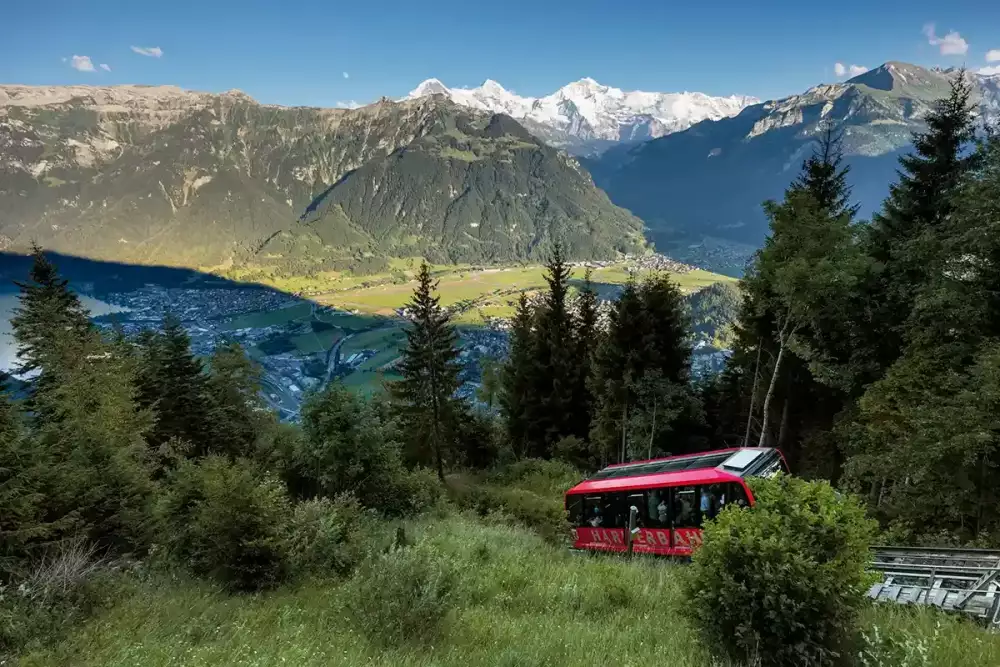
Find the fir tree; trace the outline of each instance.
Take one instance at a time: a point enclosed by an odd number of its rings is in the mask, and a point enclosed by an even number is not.
[[[795,231],[793,222],[786,227],[779,223],[740,281],[742,299],[734,353],[728,365],[731,370],[739,369],[739,381],[743,391],[744,429],[743,445],[764,441],[784,448],[793,467],[799,465],[801,441],[832,428],[834,416],[842,410],[846,396],[837,396],[851,383],[852,331],[853,313],[864,311],[857,307],[855,286],[864,269],[853,244],[852,223],[857,208],[850,203],[850,189],[846,180],[848,168],[842,165],[840,138],[828,124],[823,130],[817,148],[804,163],[800,175],[790,187],[782,205],[766,204],[769,216],[785,218],[793,200],[811,224],[818,244],[807,250],[804,239],[796,240],[787,233]],[[830,289],[825,302],[799,303],[800,313],[794,325],[788,315],[789,294],[779,281],[790,277],[777,267],[801,261],[797,254],[804,251],[818,261],[829,251],[845,282],[840,289]],[[831,461],[836,469],[836,453],[810,453],[811,461]],[[730,375],[727,386],[730,391],[737,376]],[[762,405],[767,403],[767,412],[758,419]]]
[[[643,338],[643,319],[642,302],[637,285],[630,279],[610,311],[608,331],[603,335],[595,351],[593,376],[591,386],[595,401],[594,415],[592,420],[590,438],[599,465],[622,461],[626,454],[627,423],[630,409],[635,409],[635,401],[630,392],[641,375],[641,361]]]
[[[139,395],[143,405],[154,410],[155,424],[146,436],[150,446],[159,449],[171,442],[182,442],[191,447],[191,454],[201,456],[211,452],[213,429],[209,422],[209,402],[206,377],[202,363],[194,356],[190,348],[190,339],[178,318],[169,313],[164,316],[162,332],[142,335],[139,340],[141,365],[140,377],[138,381]]]
[[[859,205],[851,203],[851,190],[847,182],[847,177],[850,170],[849,166],[843,165],[842,144],[842,134],[835,131],[833,123],[828,122],[823,124],[818,144],[812,155],[804,162],[799,176],[793,184],[793,188],[811,193],[817,203],[835,217],[845,215],[852,221],[859,209]]]
[[[858,327],[856,365],[865,369],[864,379],[866,383],[879,378],[899,355],[904,343],[904,329],[913,309],[916,295],[942,268],[943,252],[950,229],[946,223],[954,209],[956,192],[963,178],[973,166],[977,155],[966,150],[976,134],[970,85],[961,71],[953,80],[949,96],[940,102],[926,120],[927,130],[914,136],[913,152],[900,158],[899,181],[893,185],[881,213],[875,216],[867,229],[864,248],[876,264],[859,299],[871,315]]]
[[[532,311],[524,293],[521,293],[511,325],[510,334],[509,353],[501,372],[500,410],[506,427],[508,440],[518,456],[525,456],[528,450],[529,423],[532,418],[531,410],[533,406],[537,406],[538,400],[533,393],[535,385],[533,378],[535,353],[534,320]]]
[[[11,325],[18,353],[17,373],[35,375],[30,386],[32,395],[59,381],[59,375],[72,363],[79,343],[92,329],[87,312],[76,294],[69,289],[68,281],[60,276],[55,265],[50,262],[39,247],[34,246],[32,266],[28,281],[16,283],[20,289],[19,304],[14,310]],[[43,406],[35,404],[32,398],[29,405],[37,421],[43,421],[52,417],[43,411]]]
[[[252,453],[254,443],[260,432],[273,421],[273,416],[266,407],[260,395],[262,384],[262,369],[247,356],[241,345],[234,342],[217,346],[209,361],[209,373],[206,389],[208,400],[208,422],[213,432],[209,448],[212,453],[223,454],[232,457],[249,457]]]
[[[593,396],[591,392],[590,381],[593,371],[593,360],[597,342],[598,329],[597,324],[597,296],[591,281],[591,271],[587,268],[583,285],[578,298],[575,325],[576,354],[574,359],[576,370],[573,402],[575,413],[573,420],[579,427],[575,435],[580,438],[589,437],[593,408]]]
[[[423,262],[418,275],[418,285],[407,308],[412,312],[412,322],[406,333],[407,341],[398,370],[403,378],[391,385],[392,395],[404,421],[406,432],[417,445],[418,450],[427,452],[435,465],[439,478],[444,482],[444,455],[455,432],[456,412],[462,409],[454,395],[461,383],[459,377],[461,367],[458,361],[457,336],[450,322],[449,314],[439,306],[439,298],[435,294],[437,283],[432,280],[428,265]]]
[[[552,446],[563,437],[580,433],[581,424],[574,423],[575,411],[574,403],[578,372],[574,357],[576,350],[572,320],[567,305],[570,270],[563,257],[561,248],[557,243],[546,266],[545,278],[548,288],[536,315],[536,327],[532,378],[535,384],[529,394],[538,402],[528,410],[529,418],[527,439],[529,456],[547,458],[551,455]]]

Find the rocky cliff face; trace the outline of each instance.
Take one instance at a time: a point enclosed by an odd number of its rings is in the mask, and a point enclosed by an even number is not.
[[[580,256],[599,256],[641,248],[641,222],[610,203],[574,161],[537,141],[515,122],[432,97],[397,103],[386,100],[355,110],[278,107],[258,104],[243,93],[206,94],[169,87],[50,87],[0,86],[0,249],[25,249],[32,241],[61,252],[120,261],[194,266],[285,261],[319,265],[339,258],[425,251],[456,261],[500,261],[529,258],[548,242],[559,239]]]
[[[630,148],[613,149],[588,164],[599,186],[605,188],[613,201],[642,217],[649,227],[652,240],[663,250],[712,237],[758,246],[768,229],[760,205],[766,198],[779,198],[811,151],[824,124],[830,122],[842,134],[845,157],[852,170],[849,179],[865,216],[880,205],[895,177],[898,156],[909,147],[912,133],[924,128],[923,120],[936,100],[948,95],[949,81],[958,72],[927,69],[904,63],[890,62],[843,83],[819,85],[799,95],[747,107],[735,117],[700,123],[689,129]],[[974,85],[975,97],[984,122],[995,121],[1000,113],[1000,76],[967,75]]]

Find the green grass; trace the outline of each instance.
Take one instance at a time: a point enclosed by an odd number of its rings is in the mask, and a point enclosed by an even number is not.
[[[437,267],[438,291],[442,305],[449,306],[462,302],[472,302],[473,307],[456,317],[457,322],[472,324],[481,323],[486,316],[511,316],[518,293],[545,289],[544,268],[538,265],[479,270],[471,270],[467,267]],[[389,315],[410,300],[416,282],[411,281],[403,284],[384,283],[371,286],[339,290],[316,297],[319,302],[341,308]],[[706,271],[695,270],[672,276],[683,292],[689,293],[720,281],[729,281],[733,279]],[[596,284],[615,285],[625,284],[630,276],[624,265],[595,269],[592,279]],[[586,271],[582,268],[575,268],[571,277],[577,281],[582,280]]]
[[[345,335],[342,331],[335,329],[330,330],[301,334],[291,337],[291,341],[301,353],[308,354],[325,351],[329,349],[339,340]]]
[[[288,307],[275,310],[251,313],[237,317],[225,325],[224,329],[231,330],[246,328],[260,328],[292,322],[298,320],[305,320],[309,318],[312,307],[310,303],[302,303]]]
[[[311,277],[296,276],[292,277],[279,276],[266,267],[225,270],[226,276],[235,279],[249,278],[287,292],[304,291],[319,303],[343,310],[356,310],[364,314],[389,316],[410,300],[415,284],[413,278],[420,263],[420,258],[409,257],[390,259],[389,272],[364,276],[334,271],[321,272]],[[431,270],[439,281],[439,293],[442,305],[448,306],[461,302],[472,302],[475,307],[460,315],[458,321],[465,323],[481,323],[486,316],[510,316],[518,293],[524,291],[530,292],[544,289],[544,268],[539,265],[485,268],[466,265],[432,265]],[[671,275],[683,292],[688,293],[720,281],[731,281],[736,279],[697,269],[689,272]],[[594,270],[592,279],[599,285],[624,285],[630,275],[624,263]],[[393,284],[393,273],[403,272],[410,280],[400,284]],[[575,268],[572,273],[574,280],[581,280],[585,272],[584,268]],[[646,272],[640,272],[637,277],[641,279]]]
[[[427,519],[408,529],[423,553],[429,554],[451,578],[446,613],[440,626],[409,615],[408,625],[427,623],[426,631],[399,644],[386,642],[380,627],[363,627],[352,613],[352,582],[311,582],[265,594],[235,597],[210,584],[155,575],[55,646],[22,657],[21,667],[165,667],[175,665],[198,667],[294,665],[298,667],[345,665],[471,667],[481,665],[675,665],[680,667],[727,666],[713,659],[679,613],[682,566],[660,561],[575,556],[501,520],[486,523],[454,516],[443,519]],[[863,619],[868,632],[892,633],[903,643],[925,643],[929,662],[916,664],[979,667],[1000,664],[1000,638],[971,624],[932,611],[883,606],[867,609]],[[396,607],[386,613],[406,615],[408,609]],[[381,601],[365,599],[368,609]],[[364,568],[355,577],[369,576]]]

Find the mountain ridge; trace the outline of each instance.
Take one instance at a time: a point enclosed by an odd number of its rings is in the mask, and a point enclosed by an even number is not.
[[[427,79],[402,99],[415,99],[430,95],[442,95],[457,103],[476,109],[504,113],[522,122],[529,130],[548,143],[578,155],[592,155],[619,143],[633,143],[685,129],[700,121],[733,115],[749,104],[758,102],[757,98],[740,95],[716,97],[697,92],[666,93],[624,90],[600,84],[592,78],[586,77],[562,87],[550,95],[539,97],[523,97],[509,91],[490,78],[477,88],[450,88],[437,79]]]
[[[251,262],[282,262],[297,272],[348,265],[405,251],[447,261],[510,261],[536,258],[540,247],[559,239],[580,258],[639,251],[643,246],[641,221],[612,205],[577,163],[534,138],[516,122],[433,98],[396,102],[385,100],[353,110],[261,105],[242,92],[202,93],[171,87],[0,86],[0,249],[25,249],[33,240],[51,249],[99,259],[191,266],[228,265]],[[404,176],[418,158],[431,179],[423,178],[420,192]],[[460,208],[452,205],[452,193],[490,191],[491,197],[465,197]],[[338,206],[316,206],[319,215],[303,217],[322,192]],[[367,192],[356,190],[361,175],[368,175]],[[347,192],[365,199],[348,203],[340,194]]]
[[[818,84],[799,94],[746,107],[735,116],[699,123],[688,129],[633,146],[619,146],[585,162],[598,185],[618,204],[644,219],[650,237],[657,247],[683,261],[693,261],[682,250],[707,238],[753,247],[760,246],[768,229],[761,205],[765,198],[779,198],[816,143],[824,123],[831,122],[841,135],[845,162],[852,170],[849,179],[863,216],[870,215],[882,202],[895,175],[898,156],[909,148],[913,132],[925,128],[923,120],[935,101],[948,94],[949,82],[959,70],[936,70],[896,61],[891,61],[843,82]],[[967,72],[983,123],[992,123],[1000,118],[1000,77]],[[738,260],[728,266],[711,265],[714,269],[737,273],[743,268]],[[726,197],[717,196],[724,183]]]

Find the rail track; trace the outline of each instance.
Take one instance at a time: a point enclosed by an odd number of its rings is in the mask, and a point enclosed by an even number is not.
[[[994,630],[1000,631],[1000,550],[902,547],[877,546],[872,548],[873,557],[872,568],[882,574],[883,579],[869,590],[868,597],[874,600],[905,604],[924,604],[970,615]]]

